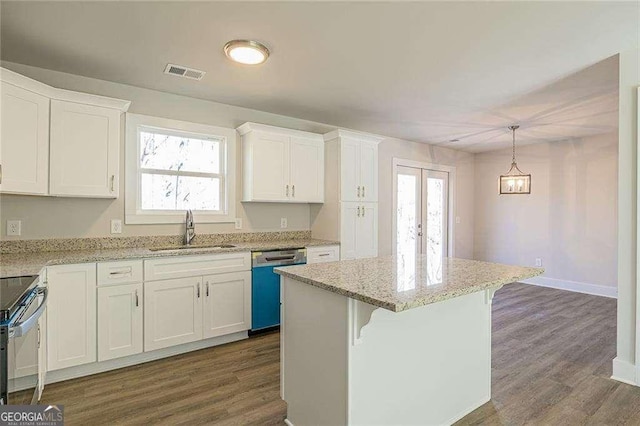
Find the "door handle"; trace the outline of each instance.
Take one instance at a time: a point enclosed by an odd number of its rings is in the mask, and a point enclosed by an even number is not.
[[[286,196],[289,197],[289,185],[286,185]]]
[[[362,198],[365,198],[365,188],[366,187],[362,186]]]
[[[197,298],[200,298],[200,283],[197,283]]]
[[[357,206],[357,217],[360,217],[360,206]]]
[[[366,207],[362,206],[362,217],[366,216],[365,215],[365,208]]]
[[[115,184],[115,175],[111,175],[110,184],[110,191],[113,192],[114,192]]]
[[[295,185],[292,185],[292,197],[295,197]]]
[[[207,280],[206,285],[206,297],[209,297],[209,283]]]
[[[361,191],[360,186],[357,186],[357,197],[360,198],[361,194],[360,196]]]
[[[138,307],[139,307],[139,300],[138,291],[136,288],[135,293],[135,306]]]

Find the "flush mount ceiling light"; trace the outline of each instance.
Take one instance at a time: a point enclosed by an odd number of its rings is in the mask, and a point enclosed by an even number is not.
[[[530,174],[526,175],[517,167],[515,148],[515,133],[519,126],[515,125],[509,127],[513,135],[513,151],[511,168],[509,170],[506,174],[500,176],[499,184],[500,194],[530,194],[531,178]]]
[[[225,54],[227,57],[235,62],[248,65],[257,65],[265,62],[269,56],[269,51],[266,46],[258,42],[250,40],[232,40],[225,44],[224,49]]]

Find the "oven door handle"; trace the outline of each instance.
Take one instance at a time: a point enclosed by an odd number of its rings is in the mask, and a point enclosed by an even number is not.
[[[40,292],[43,296],[40,306],[35,310],[31,316],[23,321],[17,323],[9,328],[9,335],[12,337],[20,337],[24,335],[35,325],[45,309],[48,296],[48,288],[43,288]]]

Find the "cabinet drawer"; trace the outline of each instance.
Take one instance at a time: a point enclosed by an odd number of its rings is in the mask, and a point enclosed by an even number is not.
[[[143,264],[142,260],[134,260],[130,261],[101,262],[97,264],[97,285],[123,284],[142,282],[143,278]]]
[[[338,261],[340,258],[340,246],[324,246],[320,247],[307,247],[307,263],[311,264],[314,263],[321,263],[334,261]]]
[[[180,256],[152,259],[145,259],[144,266],[145,281],[150,281],[207,275],[231,272],[247,271],[251,269],[251,257],[249,252],[241,253],[230,253],[215,255]]]

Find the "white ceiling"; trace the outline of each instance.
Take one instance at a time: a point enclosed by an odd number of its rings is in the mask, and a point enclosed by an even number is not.
[[[397,2],[391,3],[267,2],[1,2],[1,59],[10,61],[246,107],[409,140],[439,144],[475,152],[510,146],[509,124],[522,124],[519,141],[533,142],[602,133],[617,128],[617,58],[611,56],[638,45],[640,26],[640,2]],[[271,58],[261,67],[245,67],[227,61],[221,50],[226,41],[236,38],[257,39],[271,48]],[[208,71],[200,83],[162,74],[169,62]]]

